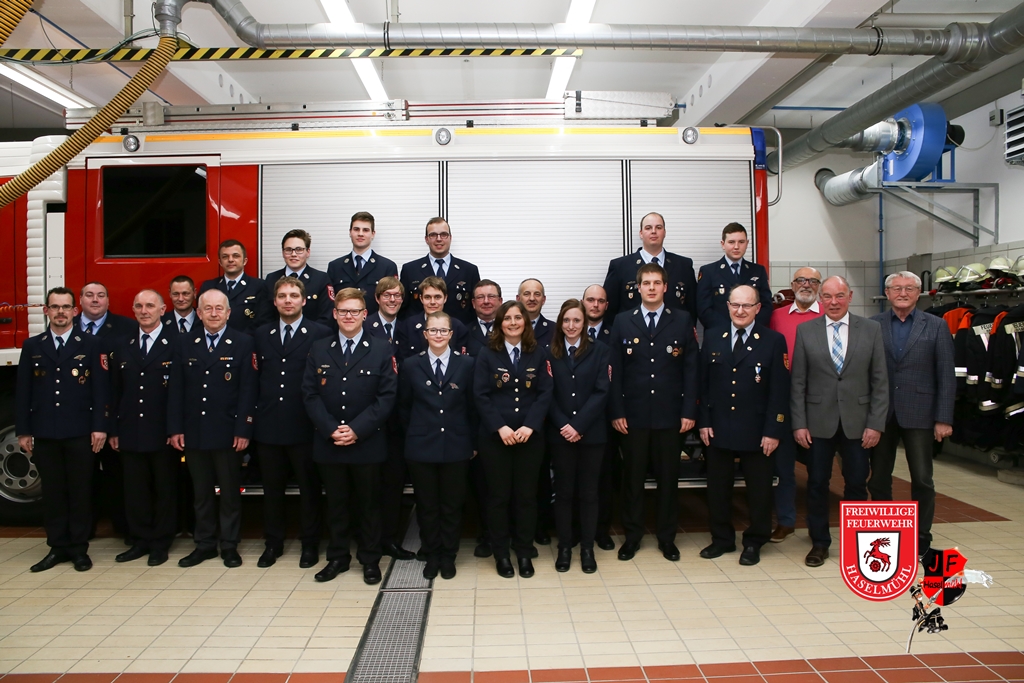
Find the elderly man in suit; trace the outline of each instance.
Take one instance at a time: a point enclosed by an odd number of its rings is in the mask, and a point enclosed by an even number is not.
[[[834,456],[837,450],[841,453],[845,500],[866,500],[871,453],[885,428],[889,404],[889,388],[881,326],[875,321],[848,313],[853,295],[847,280],[835,275],[821,284],[820,297],[826,315],[798,326],[792,365],[791,415],[795,441],[809,450],[807,507],[808,527],[813,547],[805,559],[807,566],[816,567],[824,564],[831,541],[829,529],[829,484]]]
[[[911,496],[918,504],[918,550],[922,555],[930,548],[935,499],[932,440],[941,441],[952,434],[955,386],[954,352],[952,338],[943,319],[915,309],[921,290],[921,280],[915,273],[904,271],[889,275],[885,282],[885,291],[892,309],[871,318],[880,324],[890,382],[890,399],[885,431],[871,457],[871,476],[868,487],[872,500],[885,501],[892,500],[892,473],[899,443],[902,438],[911,476]]]

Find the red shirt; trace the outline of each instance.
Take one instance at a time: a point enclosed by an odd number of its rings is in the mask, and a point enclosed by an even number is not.
[[[787,307],[776,308],[773,312],[769,325],[770,329],[774,330],[783,334],[786,340],[788,349],[787,368],[791,367],[791,361],[794,350],[797,326],[824,314],[818,303],[814,302],[808,310],[800,311],[795,303]]]

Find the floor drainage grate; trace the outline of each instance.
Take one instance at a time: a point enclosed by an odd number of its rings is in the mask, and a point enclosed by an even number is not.
[[[423,570],[426,564],[425,562],[416,560],[401,560],[393,562],[389,571],[387,580],[381,590],[387,591],[400,590],[430,590],[432,581],[423,577]]]

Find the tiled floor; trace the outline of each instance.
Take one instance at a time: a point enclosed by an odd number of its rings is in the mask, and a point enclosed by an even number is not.
[[[666,562],[649,539],[633,562],[617,562],[614,553],[598,551],[599,573],[584,576],[576,561],[568,574],[553,571],[553,547],[542,548],[535,578],[505,580],[495,574],[492,560],[473,559],[471,542],[464,545],[455,580],[435,582],[421,662],[423,683],[469,683],[507,683],[733,677],[730,683],[769,680],[784,672],[794,681],[855,681],[1024,680],[1024,660],[1005,654],[937,656],[941,653],[1007,653],[1024,649],[1024,490],[998,481],[990,469],[941,459],[936,464],[937,487],[949,497],[941,504],[948,521],[935,526],[935,548],[958,546],[972,568],[987,571],[996,581],[991,589],[971,585],[962,601],[942,610],[951,629],[940,635],[917,634],[912,652],[920,659],[891,659],[903,653],[911,625],[909,597],[878,605],[858,599],[844,587],[834,558],[815,571],[802,565],[809,544],[804,530],[784,543],[765,547],[758,567],[740,567],[735,553],[710,562],[696,556],[708,539],[707,532],[680,533],[681,562]],[[0,672],[140,673],[224,672],[222,677],[190,683],[227,683],[229,673],[346,672],[378,590],[363,584],[358,566],[329,584],[315,584],[311,572],[297,568],[297,546],[267,571],[255,566],[263,542],[247,539],[241,549],[246,564],[232,571],[213,561],[191,569],[113,563],[113,556],[124,548],[117,539],[101,539],[92,546],[94,570],[77,574],[67,564],[38,575],[26,571],[46,550],[35,533],[0,539]],[[70,676],[61,683],[109,683],[113,676],[77,679]],[[237,674],[232,683],[285,683],[285,676],[249,681]],[[118,683],[167,683],[169,676],[135,680],[125,675]],[[53,678],[12,678],[3,683],[52,683]],[[188,552],[188,542],[177,542],[172,558]],[[315,683],[295,677],[291,683]]]

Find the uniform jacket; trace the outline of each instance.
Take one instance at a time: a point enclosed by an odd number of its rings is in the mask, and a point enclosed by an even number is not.
[[[258,361],[252,336],[226,326],[223,330],[214,351],[209,351],[205,328],[199,324],[190,335],[180,335],[176,341],[169,386],[167,430],[171,435],[183,433],[186,450],[232,449],[234,437],[252,439],[258,388]]]
[[[374,313],[365,320],[363,326],[364,333],[387,341],[391,346],[392,355],[397,356],[397,338],[398,328],[401,322],[398,318],[395,320],[392,327],[392,333],[389,339],[387,332],[378,314]],[[332,331],[338,327],[334,324]]]
[[[287,347],[283,349],[278,320],[261,326],[254,335],[259,371],[259,390],[256,411],[254,437],[256,441],[269,444],[284,445],[311,443],[313,439],[313,425],[306,412],[302,396],[302,385],[308,354],[314,341],[332,336],[330,329],[304,316],[300,324],[295,327]]]
[[[109,412],[109,360],[98,339],[73,328],[59,356],[50,330],[25,341],[18,364],[15,403],[16,434],[47,439],[64,439],[87,436],[93,432],[107,432]]]
[[[479,271],[476,265],[452,256],[450,265],[444,277],[447,287],[447,300],[444,307],[445,312],[467,325],[471,324],[476,315],[471,303],[473,288],[480,279]],[[422,305],[418,297],[418,286],[425,277],[433,276],[436,271],[436,265],[431,257],[426,256],[407,263],[402,266],[400,279],[405,288],[406,295],[400,317],[413,317],[417,314],[422,314]]]
[[[161,318],[161,322],[163,326],[163,330],[161,334],[167,333],[171,336],[182,334],[176,320],[175,312],[172,310],[165,313]],[[203,326],[201,321],[196,314],[193,319],[192,326],[186,334],[191,334],[192,331]]]
[[[561,428],[567,424],[571,425],[582,437],[578,443],[589,445],[607,443],[607,404],[610,391],[612,370],[610,363],[610,350],[607,345],[591,343],[582,355],[578,355],[571,367],[566,353],[562,358],[549,357],[553,373],[554,390],[547,420],[549,441],[565,440],[560,433]]]
[[[687,311],[665,306],[652,339],[649,335],[642,307],[617,315],[611,335],[612,387],[610,402],[610,419],[627,418],[629,428],[656,429],[680,429],[680,419],[697,419],[697,395],[699,383],[698,350],[693,321]]]
[[[397,365],[386,340],[364,334],[353,351],[351,362],[346,366],[338,333],[331,336],[314,343],[308,357],[302,387],[306,410],[315,427],[313,458],[317,462],[336,464],[366,464],[383,462],[387,456],[387,445],[383,428],[397,401]],[[349,425],[357,437],[356,443],[345,446],[335,446],[330,436],[341,425]]]
[[[129,338],[137,329],[137,324],[134,319],[108,312],[102,327],[94,331],[94,336],[98,338],[102,352],[108,354],[113,351],[119,340]],[[78,314],[73,320],[73,331],[82,334],[81,329],[82,314]]]
[[[705,333],[701,356],[701,396],[698,427],[714,429],[711,445],[723,449],[739,451],[761,451],[761,438],[766,437],[783,440],[791,431],[789,418],[790,376],[786,366],[787,344],[784,336],[755,321],[747,330],[745,341],[739,352],[733,353],[734,339],[731,326],[713,328]]]
[[[615,259],[610,262],[604,285],[609,304],[605,317],[606,322],[615,320],[618,314],[635,308],[641,304],[641,299],[636,278],[637,271],[645,263],[638,251]],[[666,251],[663,267],[667,270],[668,279],[665,300],[667,306],[687,311],[691,315],[691,320],[696,321],[697,313],[696,300],[697,288],[692,259]]]
[[[954,372],[953,343],[948,327],[942,319],[919,310],[914,313],[914,320],[902,358],[896,359],[891,330],[891,310],[871,318],[879,323],[885,351],[889,383],[889,417],[895,414],[899,425],[906,429],[933,429],[936,422],[953,424],[956,381]]]
[[[465,461],[471,458],[476,447],[477,426],[473,403],[474,359],[452,349],[442,384],[438,386],[428,354],[424,351],[402,361],[399,376],[398,411],[405,435],[405,457],[413,461],[439,463]]]
[[[476,360],[474,387],[477,411],[480,417],[480,438],[495,436],[501,426],[507,426],[514,430],[526,425],[538,433],[542,428],[553,396],[553,384],[545,350],[538,346],[533,352],[522,352],[517,368],[513,368],[508,354],[503,350],[499,352],[485,347]]]
[[[813,438],[830,438],[835,435],[841,421],[846,438],[860,440],[865,427],[884,432],[889,405],[889,386],[885,352],[880,325],[875,321],[850,314],[848,339],[842,374],[837,373],[831,357],[830,345],[825,326],[831,322],[827,316],[821,316],[798,326],[792,366],[791,393],[792,430],[808,428]]]
[[[727,304],[729,293],[732,287],[741,284],[749,285],[758,291],[761,307],[755,321],[763,327],[768,328],[773,310],[772,294],[766,269],[762,265],[742,259],[739,279],[735,276],[725,256],[719,260],[701,267],[698,275],[697,288],[697,306],[699,319],[706,330],[730,326],[730,320]]]
[[[474,357],[478,356],[482,348],[486,347],[489,343],[489,337],[485,335],[483,330],[479,324],[478,320],[475,316],[466,324],[468,329],[467,342],[467,353]]]
[[[609,318],[606,314],[600,329],[597,334],[595,341],[599,342],[605,345],[610,345],[611,341],[611,335],[614,318]],[[588,334],[589,325],[585,328],[584,333]]]
[[[351,252],[330,262],[328,266],[327,277],[332,288],[329,298],[333,299],[334,294],[344,288],[353,287],[360,288],[364,292],[368,317],[377,312],[379,307],[375,297],[376,286],[379,280],[385,277],[392,276],[397,277],[399,273],[397,264],[374,251],[364,265],[362,270],[357,277]],[[407,288],[406,293],[406,301],[411,296]]]
[[[231,312],[227,325],[236,330],[251,334],[256,328],[272,319],[273,309],[268,296],[265,283],[262,279],[243,273],[229,295],[224,277],[203,281],[199,295],[211,289],[218,289],[228,295]]]
[[[137,325],[132,337],[120,340],[110,358],[112,394],[110,436],[118,436],[120,450],[131,452],[158,452],[168,449],[167,408],[170,378],[175,346],[179,335],[164,326],[155,341],[149,344],[146,356],[142,356],[139,341],[140,330]]]
[[[308,319],[334,327],[333,316],[334,306],[331,283],[328,274],[306,265],[298,279],[303,283],[306,293],[306,303],[303,310],[303,316]],[[267,275],[265,279],[267,286],[267,294],[269,305],[273,310],[275,297],[274,290],[276,282],[285,275],[286,269],[282,268]],[[371,292],[370,300],[374,299]]]
[[[411,316],[399,321],[396,339],[396,356],[399,361],[426,351],[428,344],[422,332],[426,324],[421,312],[420,316]],[[451,326],[453,331],[449,344],[453,351],[467,354],[469,333],[465,325],[458,319],[451,317]]]
[[[551,341],[554,333],[555,325],[554,321],[549,320],[540,314],[534,327],[534,335],[539,347],[546,349],[550,348]]]

